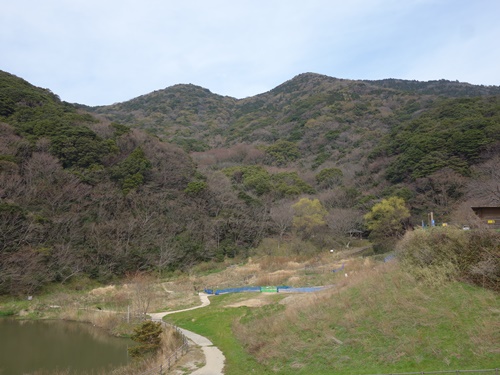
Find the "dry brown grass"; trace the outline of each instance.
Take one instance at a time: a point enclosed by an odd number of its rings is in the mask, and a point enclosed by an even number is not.
[[[348,277],[343,276],[337,279],[337,288],[323,291],[318,293],[293,295],[286,297],[282,302],[286,307],[284,311],[280,313],[279,320],[274,316],[268,316],[260,318],[258,327],[247,327],[241,324],[235,324],[236,335],[245,342],[250,352],[256,355],[264,361],[275,356],[279,356],[278,352],[282,353],[283,347],[295,350],[300,350],[301,345],[308,345],[298,338],[298,332],[317,332],[325,329],[325,332],[330,332],[330,336],[335,337],[335,332],[331,332],[330,328],[324,327],[324,322],[330,321],[332,308],[336,305],[341,307],[342,315],[340,319],[349,327],[354,327],[359,319],[363,319],[377,303],[376,298],[372,291],[361,292],[364,306],[355,305],[348,299],[342,297],[343,290],[360,285],[384,274],[390,265],[382,265],[375,267],[372,263],[361,260],[354,260],[349,265]],[[285,333],[290,333],[290,327],[296,327],[297,334],[285,335]],[[391,327],[387,326],[382,329],[390,333]],[[332,339],[327,339],[329,344]]]
[[[162,334],[162,352],[163,356],[168,356],[180,347],[183,343],[183,339],[182,335],[175,327],[169,326],[164,326],[164,330]]]
[[[275,302],[274,300],[268,298],[267,299],[265,294],[261,294],[256,298],[244,299],[244,300],[226,305],[225,307],[232,308],[240,307],[244,306],[249,307],[261,307],[265,305],[271,304]]]
[[[356,272],[359,268],[358,261],[352,261],[347,253],[332,253],[326,251],[315,255],[273,256],[266,255],[248,258],[245,264],[227,264],[226,268],[220,269],[216,272],[207,274],[193,273],[162,284],[165,289],[169,291],[168,298],[164,300],[162,308],[175,309],[193,306],[200,303],[195,293],[204,289],[219,289],[246,286],[262,286],[275,285],[305,286],[328,285],[337,282],[341,275],[332,273],[333,269],[340,268],[344,262],[346,266],[346,272],[351,273]],[[195,270],[204,269],[200,265]]]
[[[389,364],[407,360],[417,363],[427,358],[449,364],[473,351],[479,359],[497,353],[500,340],[500,330],[498,300],[492,293],[471,292],[457,284],[450,284],[439,290],[417,282],[414,277],[402,271],[396,262],[381,264],[365,259],[358,259],[350,262],[347,268],[348,277],[337,278],[336,288],[323,291],[319,293],[288,296],[280,302],[286,308],[278,313],[259,316],[258,322],[235,323],[234,332],[250,353],[264,363],[284,361],[295,353],[298,359],[315,355],[318,347],[327,352],[335,361],[342,362],[342,350],[346,348],[359,352],[362,356]],[[497,306],[497,313],[483,313],[486,306]],[[456,347],[448,348],[450,340],[456,340]]]
[[[110,285],[108,286],[96,288],[90,291],[89,294],[90,296],[94,296],[99,297],[106,296],[112,294],[116,294],[117,285]]]
[[[183,375],[190,374],[196,370],[204,366],[206,362],[205,361],[205,356],[201,347],[197,346],[191,346],[186,354],[176,363],[174,367],[168,374],[171,375]]]
[[[288,284],[290,277],[294,275],[294,272],[292,271],[279,270],[272,273],[260,275],[254,279],[253,284],[259,286],[266,286],[270,285],[273,286],[277,286],[281,285]]]

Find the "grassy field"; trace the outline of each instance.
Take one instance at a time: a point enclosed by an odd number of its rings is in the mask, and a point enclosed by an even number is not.
[[[170,316],[169,321],[208,337],[226,354],[226,375],[255,373],[262,374],[368,374],[398,372],[488,368],[500,367],[500,300],[494,292],[456,282],[435,286],[421,284],[402,271],[397,264],[375,264],[366,261],[358,264],[348,278],[337,278],[337,288],[313,294],[261,296],[250,294],[212,296],[212,305],[207,308]],[[245,299],[254,301],[260,298],[266,299],[259,307],[228,307],[245,303]]]

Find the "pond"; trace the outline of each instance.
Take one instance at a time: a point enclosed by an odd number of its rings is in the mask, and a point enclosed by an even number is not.
[[[127,364],[129,360],[127,350],[128,346],[133,345],[133,341],[129,339],[118,338],[110,336],[103,330],[88,324],[56,320],[46,321],[27,321],[4,318],[0,318],[0,375],[15,375],[30,374],[37,371],[47,374],[59,370],[68,370],[71,375],[95,372],[118,367]]]

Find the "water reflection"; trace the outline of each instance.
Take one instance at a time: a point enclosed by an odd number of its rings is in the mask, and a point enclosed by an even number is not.
[[[132,344],[131,340],[112,337],[108,335],[102,330],[87,324],[62,321],[20,321],[12,319],[0,318],[0,375],[19,375],[32,373],[38,370],[42,370],[46,373],[52,371],[69,369],[71,374],[80,374],[84,372],[99,371],[128,364],[127,347]]]

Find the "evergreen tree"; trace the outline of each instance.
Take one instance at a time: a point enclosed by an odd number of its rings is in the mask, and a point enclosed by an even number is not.
[[[131,337],[131,339],[139,343],[139,345],[129,348],[129,354],[133,357],[138,358],[153,354],[160,348],[161,344],[161,335],[163,331],[162,327],[160,322],[146,321],[141,326],[134,328],[134,333]]]

